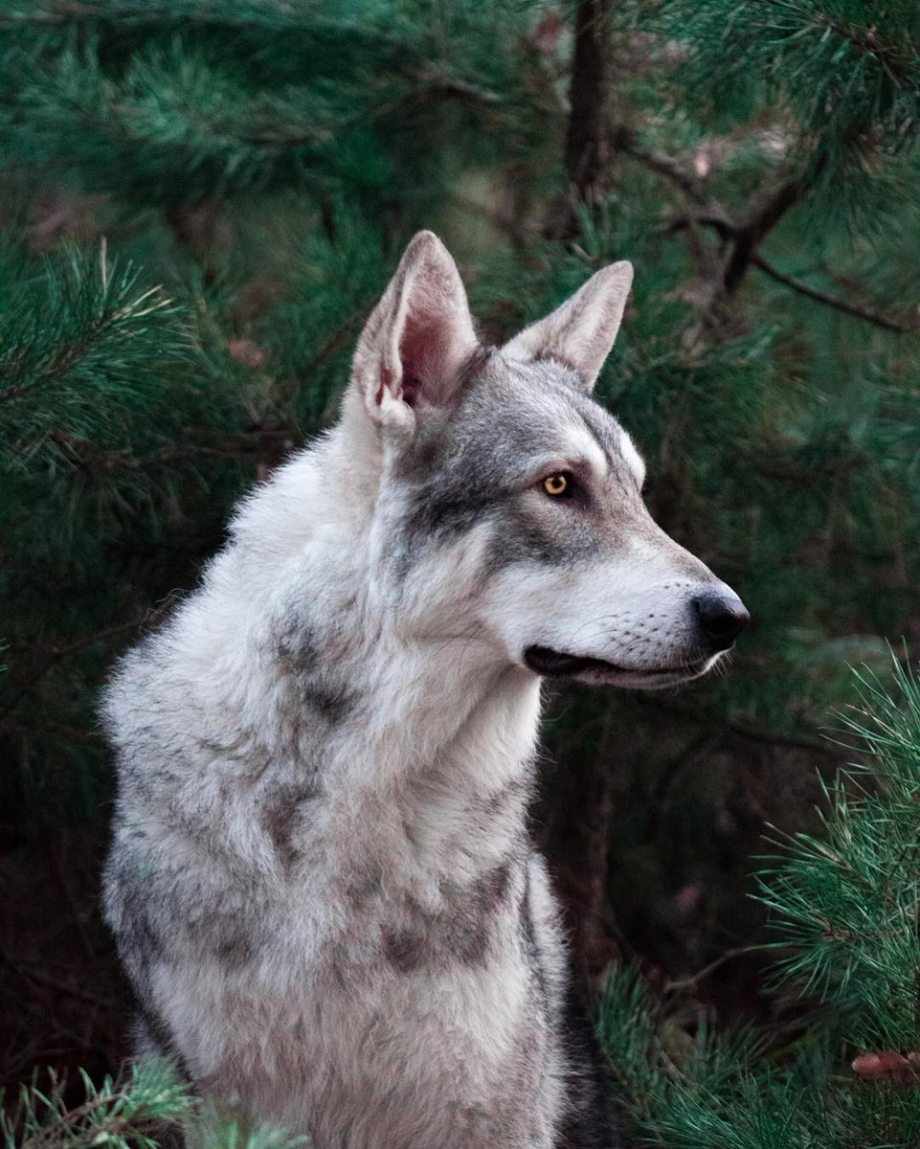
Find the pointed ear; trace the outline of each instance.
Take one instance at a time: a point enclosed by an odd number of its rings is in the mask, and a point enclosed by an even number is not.
[[[458,383],[463,364],[478,345],[463,284],[454,261],[440,240],[432,232],[422,231],[412,239],[389,286],[370,317],[359,340],[353,362],[352,385],[361,391],[365,407],[375,422],[410,432],[415,428],[417,415],[427,407],[443,405],[450,399]]]
[[[586,391],[591,391],[618,332],[633,278],[633,268],[629,262],[622,261],[600,270],[573,296],[548,316],[528,327],[502,348],[505,355],[516,359],[551,358],[558,360],[573,370],[581,380]]]

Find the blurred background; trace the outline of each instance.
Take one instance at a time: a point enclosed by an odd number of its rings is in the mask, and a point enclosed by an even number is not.
[[[627,257],[636,265],[635,293],[597,393],[630,430],[649,462],[648,501],[659,523],[739,591],[755,619],[724,674],[670,694],[563,689],[553,695],[545,731],[544,789],[533,821],[562,891],[580,979],[590,989],[621,963],[640,968],[685,1033],[746,1022],[769,1029],[803,1008],[765,988],[767,923],[750,878],[782,834],[813,830],[827,797],[822,785],[853,752],[836,740],[836,713],[854,702],[849,666],[887,668],[920,652],[920,200],[920,13],[914,0],[571,0],[563,4],[507,0],[0,0],[0,675],[0,1081],[11,1087],[49,1066],[102,1078],[124,1057],[127,998],[97,904],[114,775],[95,717],[99,690],[115,657],[166,614],[220,544],[233,500],[335,417],[356,336],[414,231],[435,229],[458,260],[484,335],[499,342],[562,300],[604,263]]]

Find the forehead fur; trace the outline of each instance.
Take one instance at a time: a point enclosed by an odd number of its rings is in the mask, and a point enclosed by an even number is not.
[[[494,461],[514,470],[541,454],[556,455],[556,461],[586,462],[600,471],[632,471],[639,454],[616,419],[584,391],[578,377],[563,365],[551,360],[518,361],[506,359],[499,350],[489,350],[472,368],[458,405],[445,428],[456,449],[477,453],[489,448],[504,455]]]
[[[626,434],[615,419],[581,389],[579,380],[563,366],[551,361],[509,361],[496,349],[483,349],[468,365],[467,374],[455,403],[438,417],[427,421],[397,462],[395,477],[405,484],[410,505],[407,526],[414,533],[440,536],[467,528],[495,512],[497,496],[519,488],[522,480],[542,466],[587,465],[616,484],[630,498],[636,497],[636,479],[631,460],[622,453]]]

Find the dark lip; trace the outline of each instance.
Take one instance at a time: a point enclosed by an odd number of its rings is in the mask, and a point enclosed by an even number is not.
[[[643,669],[622,666],[597,658],[560,652],[538,645],[527,647],[524,653],[524,661],[528,668],[541,676],[558,678],[575,676],[591,671],[608,674],[649,676],[678,674],[682,676],[693,672],[692,668],[665,667]]]

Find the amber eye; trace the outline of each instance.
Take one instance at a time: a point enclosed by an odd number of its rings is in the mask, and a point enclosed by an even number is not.
[[[543,487],[546,493],[553,497],[558,497],[563,496],[570,492],[571,485],[569,476],[565,473],[560,472],[547,476],[543,481]]]

